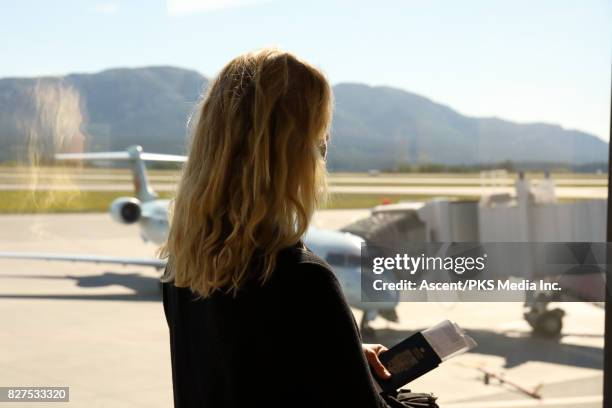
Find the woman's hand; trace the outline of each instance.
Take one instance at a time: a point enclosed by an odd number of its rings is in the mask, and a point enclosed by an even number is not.
[[[384,366],[380,361],[378,357],[379,354],[387,350],[387,348],[380,344],[362,344],[362,349],[369,364],[378,377],[382,379],[387,379],[391,377],[391,374]]]

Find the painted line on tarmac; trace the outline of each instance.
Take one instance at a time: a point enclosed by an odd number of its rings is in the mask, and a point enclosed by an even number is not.
[[[580,406],[579,404],[596,403],[602,403],[603,397],[602,395],[588,395],[590,396],[585,396],[558,398],[535,399],[523,400],[512,400],[492,401],[472,402],[450,403],[443,404],[444,408],[511,408],[534,407],[559,406],[567,405]]]

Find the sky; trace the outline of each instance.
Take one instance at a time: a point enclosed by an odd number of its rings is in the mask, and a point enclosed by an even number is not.
[[[0,77],[59,75],[76,72],[94,72],[113,67],[136,67],[152,65],[171,65],[196,70],[208,77],[215,75],[231,58],[243,52],[267,46],[276,46],[292,52],[320,67],[332,83],[351,82],[392,86],[422,95],[470,116],[487,117],[494,116],[520,122],[546,122],[591,133],[609,141],[612,49],[612,0],[404,0],[400,1],[290,0],[91,0],[18,1],[0,0]]]

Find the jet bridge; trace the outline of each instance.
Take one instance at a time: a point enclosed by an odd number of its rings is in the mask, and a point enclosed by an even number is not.
[[[362,237],[366,243],[429,242],[606,242],[607,201],[601,199],[579,200],[572,202],[558,202],[555,193],[555,183],[547,173],[539,182],[532,184],[521,172],[515,182],[515,194],[510,194],[507,190],[498,192],[496,178],[483,178],[481,200],[461,201],[455,199],[437,198],[425,203],[403,203],[378,206],[372,209],[371,216],[347,226],[343,230]],[[535,299],[529,299],[526,303],[529,309],[524,316],[536,332],[548,335],[556,335],[561,331],[563,313],[560,309],[548,310],[547,304],[554,300],[543,295]],[[586,291],[576,294],[578,300],[589,300],[589,290],[601,290],[601,277],[597,276],[598,285],[594,285],[592,279],[585,283]]]

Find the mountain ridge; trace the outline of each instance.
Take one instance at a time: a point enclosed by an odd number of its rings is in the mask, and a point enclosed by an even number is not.
[[[60,76],[0,79],[0,162],[24,156],[32,145],[46,156],[59,149],[120,150],[131,144],[140,144],[148,151],[180,154],[186,151],[186,121],[208,83],[208,79],[196,71],[165,65],[132,68],[111,68],[95,73],[77,73]],[[607,143],[592,134],[543,122],[521,123],[497,117],[475,117],[463,115],[450,107],[421,95],[385,85],[375,86],[351,82],[334,85],[335,108],[329,157],[329,170],[365,170],[373,168],[393,168],[408,164],[438,163],[448,165],[470,165],[511,160],[517,162],[559,162],[577,165],[607,161]]]

